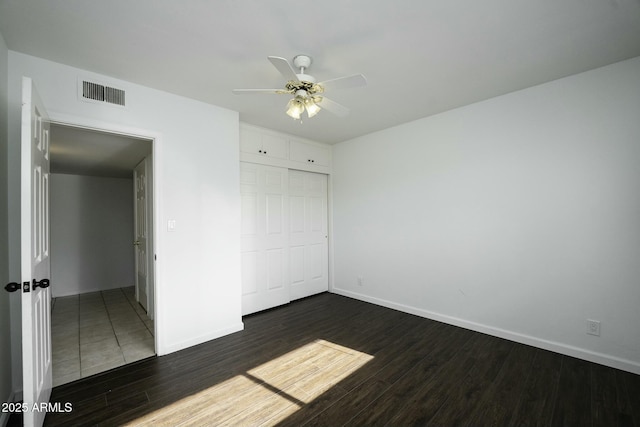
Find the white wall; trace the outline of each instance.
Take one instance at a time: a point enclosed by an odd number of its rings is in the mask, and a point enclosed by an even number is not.
[[[2,288],[11,280],[8,271],[8,253],[7,190],[7,96],[8,66],[8,51],[2,35],[0,33],[0,284]],[[4,289],[0,289],[0,403],[8,401],[11,397],[12,389],[11,360],[10,296]],[[4,425],[8,415],[0,412],[0,425]]]
[[[134,286],[135,280],[133,243],[134,238],[133,211],[133,179],[113,178],[59,174],[52,174],[50,182],[51,206],[51,288],[54,297],[64,296],[130,286]]]
[[[334,145],[333,222],[335,275],[334,288],[336,292],[462,326],[640,373],[640,193],[640,57],[496,98]],[[586,335],[586,319],[601,320],[601,337]],[[357,276],[362,276],[365,284],[357,286]]]
[[[240,298],[239,236],[240,232],[238,118],[236,112],[11,51],[9,55],[9,129],[11,145],[9,153],[10,203],[18,207],[19,176],[18,161],[20,82],[23,75],[32,78],[51,117],[57,121],[70,122],[154,138],[154,165],[156,230],[156,341],[158,354],[165,354],[242,329]],[[77,99],[77,78],[94,79],[126,90],[127,108],[83,102]],[[19,244],[18,224],[20,212],[12,208],[9,219],[12,231],[9,237],[12,245]],[[177,221],[177,231],[167,232],[166,225],[169,219]],[[19,260],[13,258],[10,267],[19,272]]]

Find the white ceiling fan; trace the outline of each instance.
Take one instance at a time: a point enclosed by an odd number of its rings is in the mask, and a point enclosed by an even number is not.
[[[349,113],[349,109],[342,105],[325,97],[324,94],[326,90],[330,90],[353,87],[366,86],[367,82],[363,74],[358,74],[317,82],[314,77],[305,73],[306,69],[312,64],[312,57],[305,55],[298,55],[293,58],[293,67],[284,57],[268,56],[269,60],[287,81],[283,89],[234,89],[233,94],[289,94],[294,96],[287,105],[287,115],[299,121],[302,113],[306,110],[308,117],[312,117],[323,108],[340,117],[344,117]],[[299,72],[295,71],[294,67],[299,68]]]

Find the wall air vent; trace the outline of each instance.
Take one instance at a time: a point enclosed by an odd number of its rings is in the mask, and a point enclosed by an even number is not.
[[[79,94],[83,100],[87,100],[102,103],[102,102],[120,106],[125,106],[125,91],[120,89],[89,81],[81,80],[79,87]]]

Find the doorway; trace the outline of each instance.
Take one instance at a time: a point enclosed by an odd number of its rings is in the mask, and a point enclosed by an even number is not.
[[[51,279],[53,296],[52,315],[53,380],[54,386],[82,378],[154,355],[155,349],[153,303],[148,303],[154,294],[153,262],[148,262],[148,291],[142,302],[136,283],[136,270],[139,262],[136,258],[134,226],[135,197],[134,170],[143,161],[147,166],[147,187],[152,190],[153,140],[64,124],[54,123],[51,128]],[[147,215],[152,223],[153,203],[149,200]],[[153,254],[153,240],[149,239],[148,253]]]

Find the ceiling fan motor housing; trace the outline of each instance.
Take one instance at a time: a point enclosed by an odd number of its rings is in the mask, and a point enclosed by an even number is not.
[[[293,63],[296,68],[300,68],[302,67],[307,68],[311,65],[312,61],[311,57],[307,55],[298,55],[293,58]]]
[[[311,95],[324,92],[324,89],[320,86],[311,81],[305,80],[300,79],[299,81],[288,81],[285,87],[289,93],[295,94],[299,91],[302,90]],[[311,76],[305,76],[308,77],[314,78]]]

